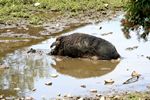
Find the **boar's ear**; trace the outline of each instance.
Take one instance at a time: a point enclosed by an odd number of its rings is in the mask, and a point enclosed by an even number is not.
[[[56,41],[55,44],[57,46],[61,45],[60,44],[60,41]]]
[[[61,41],[63,37],[62,35],[61,37],[57,37],[56,40],[57,41]]]
[[[57,37],[56,40],[57,41],[61,41],[59,42],[63,41],[63,38],[64,40],[66,36],[59,36],[61,37]]]

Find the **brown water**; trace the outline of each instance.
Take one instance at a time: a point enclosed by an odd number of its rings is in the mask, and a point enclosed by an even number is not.
[[[148,90],[147,87],[150,83],[150,71],[149,73],[150,65],[150,60],[146,58],[150,55],[150,45],[149,47],[150,41],[144,42],[143,40],[139,40],[135,32],[131,33],[133,37],[131,39],[127,40],[124,36],[121,30],[120,21],[123,16],[118,16],[120,17],[115,18],[110,21],[105,21],[101,23],[97,24],[92,24],[82,27],[70,32],[64,34],[70,34],[76,32],[80,32],[93,35],[99,37],[103,38],[109,41],[115,45],[118,51],[122,57],[121,62],[117,63],[109,61],[98,61],[86,59],[77,59],[62,57],[56,57],[47,55],[50,51],[49,45],[54,41],[55,41],[55,37],[51,37],[47,40],[39,44],[30,47],[17,50],[13,53],[9,54],[5,57],[1,58],[1,62],[10,67],[7,69],[0,69],[0,94],[4,94],[6,96],[16,96],[14,97],[31,96],[37,100],[41,100],[42,98],[46,98],[46,99],[55,97],[59,94],[63,95],[67,94],[78,95],[89,95],[91,89],[96,89],[102,94],[107,94],[116,93],[119,91],[143,91]],[[140,79],[137,82],[125,85],[122,83],[131,77],[131,74],[134,70],[140,73],[141,75]],[[104,79],[112,79],[116,82],[111,85],[104,85]],[[26,53],[31,48],[37,49],[37,53]],[[58,75],[58,77],[54,78],[51,75],[54,74]],[[86,85],[86,88],[79,87],[83,84]],[[44,85],[52,81],[52,85]],[[110,32],[114,32],[111,34],[104,35],[104,33],[108,33]],[[135,45],[137,48],[132,49]],[[102,27],[102,29],[99,28]]]

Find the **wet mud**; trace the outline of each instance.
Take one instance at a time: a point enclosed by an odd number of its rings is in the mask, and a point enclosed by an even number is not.
[[[95,98],[105,98],[104,96],[120,94],[121,93],[123,94],[127,92],[136,92],[149,91],[149,85],[150,77],[149,68],[150,62],[148,58],[146,58],[150,56],[149,51],[150,50],[149,46],[149,39],[147,42],[143,41],[139,41],[137,36],[134,31],[131,31],[132,37],[130,39],[126,39],[123,34],[121,30],[122,27],[120,22],[123,17],[123,14],[110,20],[106,20],[100,23],[89,24],[68,32],[65,32],[63,35],[71,34],[77,32],[85,33],[88,34],[103,38],[115,45],[117,50],[121,56],[121,60],[119,62],[113,61],[103,61],[86,59],[78,58],[75,59],[67,57],[53,56],[47,54],[51,51],[49,46],[54,42],[57,36],[51,36],[46,40],[36,44],[16,50],[10,53],[6,53],[5,56],[1,57],[0,62],[0,95],[4,98],[8,97],[15,98],[28,98],[37,100],[44,99],[54,99],[58,98],[62,99],[64,98],[69,99],[77,98],[79,99],[86,96],[92,99]],[[132,71],[138,72],[140,75],[138,81],[132,82],[128,84],[122,84],[132,77]],[[106,79],[108,82],[113,81],[113,84],[105,84]],[[35,52],[30,52],[32,47]],[[118,98],[117,96],[113,96],[113,98]],[[2,67],[6,66],[7,68]]]
[[[27,46],[31,46],[32,45],[40,42],[47,39],[50,36],[56,36],[69,31],[74,30],[74,29],[85,25],[91,23],[101,21],[106,18],[115,15],[115,11],[105,11],[105,14],[102,14],[102,12],[96,12],[91,11],[87,12],[79,14],[79,16],[72,16],[69,14],[62,15],[61,13],[53,12],[55,13],[49,12],[50,13],[46,13],[40,12],[42,13],[36,13],[40,16],[48,17],[46,18],[50,20],[46,20],[40,25],[32,25],[24,19],[20,20],[14,22],[0,23],[0,46],[1,44],[0,57],[2,57],[6,55],[6,54],[12,52],[17,49]],[[15,45],[11,45],[11,41],[13,44]],[[89,13],[93,13],[94,14],[89,14]]]

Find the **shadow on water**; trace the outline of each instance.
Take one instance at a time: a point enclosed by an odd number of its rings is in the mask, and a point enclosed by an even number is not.
[[[36,78],[43,78],[50,77],[49,73],[51,72],[48,67],[50,66],[50,62],[46,59],[48,59],[47,56],[39,54],[28,54],[27,51],[23,50],[18,50],[16,51],[12,54],[8,54],[6,58],[6,59],[1,60],[1,63],[7,67],[9,68],[5,69],[1,68],[0,71],[0,91],[3,91],[1,92],[0,93],[2,95],[9,96],[13,96],[18,97],[25,96],[25,93],[27,93],[33,89],[34,89],[35,79]]]
[[[43,31],[43,28],[39,27],[33,27],[29,26],[25,27],[21,27],[5,26],[5,28],[0,28],[0,49],[1,47],[0,52],[0,57],[2,57],[6,55],[8,53],[10,53],[17,49],[24,47],[34,45],[32,44],[36,44],[44,40],[45,40],[45,36],[44,38],[39,35],[40,32]]]
[[[56,70],[58,72],[62,74],[68,75],[74,77],[82,79],[83,78],[98,77],[108,73],[115,69],[115,67],[116,67],[118,63],[113,63],[110,61],[100,61],[85,59],[77,59],[65,58],[59,61],[56,61],[56,64],[52,64],[52,68],[53,66]]]

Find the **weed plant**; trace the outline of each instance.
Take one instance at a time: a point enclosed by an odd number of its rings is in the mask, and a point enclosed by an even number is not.
[[[126,20],[128,21],[123,21],[126,25],[125,24],[126,31],[124,32],[128,32],[127,31],[134,28],[134,26],[143,26],[144,30],[143,35],[142,33],[140,37],[144,38],[145,40],[148,35],[150,31],[150,0],[128,0],[128,2],[125,9],[127,13],[126,16]]]

